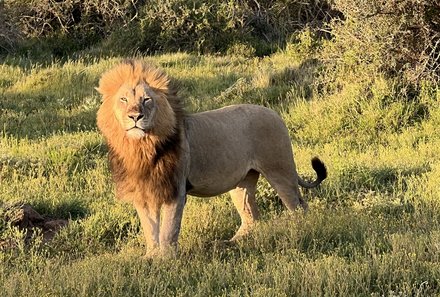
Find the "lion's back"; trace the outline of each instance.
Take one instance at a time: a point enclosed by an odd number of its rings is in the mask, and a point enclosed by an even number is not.
[[[215,131],[222,134],[213,135],[215,138],[220,137],[242,136],[242,138],[248,138],[275,132],[278,133],[287,131],[285,126],[279,115],[274,111],[268,108],[261,106],[249,104],[242,104],[227,106],[219,109],[193,114],[188,117],[186,125],[187,129],[191,135],[191,130],[197,133],[204,132],[204,130]]]

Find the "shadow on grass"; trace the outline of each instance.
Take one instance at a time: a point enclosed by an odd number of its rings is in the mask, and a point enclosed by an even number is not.
[[[54,205],[47,205],[46,203],[36,204],[35,207],[38,211],[51,217],[65,219],[70,219],[75,220],[87,217],[90,213],[90,209],[86,206],[84,201],[79,197],[72,197],[72,199],[61,201]]]
[[[32,111],[26,114],[21,112],[18,113],[5,110],[0,114],[0,126],[3,127],[3,133],[10,136],[20,139],[27,139],[31,140],[43,138],[57,134],[76,132],[96,131],[96,113],[97,109],[93,109],[76,113],[70,113],[65,114],[55,109],[50,109],[48,110]]]
[[[102,141],[92,141],[85,144],[73,151],[50,153],[54,151],[53,149],[42,156],[25,157],[21,156],[4,156],[0,158],[0,179],[5,181],[17,176],[26,179],[38,178],[40,177],[49,178],[51,175],[56,176],[61,174],[65,174],[71,178],[78,177],[78,172],[82,172],[95,169],[100,159],[105,159],[107,154],[107,147]]]
[[[384,164],[383,166],[377,167],[370,167],[363,165],[354,165],[349,167],[338,173],[333,173],[338,175],[323,183],[326,185],[312,190],[304,190],[306,198],[313,199],[312,196],[324,197],[328,197],[328,202],[343,203],[346,201],[353,201],[353,195],[358,195],[360,200],[369,193],[375,193],[395,196],[406,191],[408,187],[406,182],[408,178],[429,172],[432,169],[427,165],[422,165],[405,168],[394,167]],[[359,196],[359,193],[364,194]]]
[[[73,198],[71,199],[58,202],[57,204],[47,203],[43,201],[36,201],[28,203],[22,202],[14,202],[11,204],[6,202],[4,203],[0,203],[1,214],[5,214],[12,213],[17,211],[24,205],[28,205],[30,208],[35,210],[40,215],[45,218],[58,219],[62,219],[66,220],[70,219],[74,220],[84,218],[89,214],[89,210],[81,199],[77,198]]]
[[[49,53],[45,53],[41,55],[6,55],[0,56],[1,61],[2,59],[2,64],[7,65],[13,67],[19,67],[21,70],[26,71],[31,69],[37,65],[44,68],[49,67],[55,64],[59,65],[61,67],[67,63],[78,62],[82,63],[83,65],[88,66],[95,64],[101,60],[106,60],[114,58],[120,58],[122,61],[125,57],[109,53],[102,53],[100,52],[96,54],[86,51],[85,52],[79,51],[78,53],[55,55]]]

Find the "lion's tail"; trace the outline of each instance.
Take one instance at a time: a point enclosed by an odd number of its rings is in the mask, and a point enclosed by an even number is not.
[[[312,167],[315,171],[317,175],[317,179],[315,181],[311,182],[310,183],[303,180],[298,176],[298,179],[299,185],[305,188],[313,188],[319,185],[327,176],[327,170],[325,164],[317,157],[315,157],[311,159]]]

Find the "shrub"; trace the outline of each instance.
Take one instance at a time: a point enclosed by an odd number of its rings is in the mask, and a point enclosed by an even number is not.
[[[318,25],[329,18],[327,1],[317,0],[295,1],[268,0],[256,1],[244,0],[240,1],[200,0],[168,0],[164,1],[122,0],[113,1],[107,0],[72,0],[68,1],[46,0],[4,0],[4,14],[9,16],[8,23],[10,28],[17,28],[21,35],[27,39],[33,39],[46,44],[49,49],[55,47],[60,54],[98,44],[110,35],[110,41],[105,41],[103,46],[113,51],[126,53],[126,49],[146,52],[183,50],[204,53],[224,52],[236,43],[250,44],[256,51],[257,55],[267,54],[285,43],[286,39],[292,32],[309,24]]]
[[[0,52],[9,52],[13,49],[20,37],[20,33],[12,24],[9,16],[5,7],[5,3],[0,1]]]
[[[204,1],[170,0],[166,1],[158,0],[153,0],[143,7],[143,14],[140,20],[143,36],[149,36],[145,41],[145,48],[154,48],[162,50],[194,50],[198,52],[214,52],[223,50],[226,45],[238,35],[242,35],[244,28],[239,24],[243,19],[243,10],[233,2],[225,2],[218,0]]]
[[[383,1],[351,0],[335,0],[334,8],[343,13],[343,18],[334,19],[330,22],[329,27],[333,38],[325,43],[321,58],[326,62],[328,71],[327,75],[336,77],[342,75],[345,81],[350,73],[360,78],[368,78],[375,72],[385,73],[389,76],[401,76],[406,81],[416,85],[422,80],[428,79],[433,80],[438,80],[440,73],[440,6],[433,1],[429,0],[416,1],[412,0],[387,0]]]
[[[116,1],[106,0],[75,0],[67,1],[45,0],[32,0],[28,1],[20,0],[5,0],[3,8],[5,13],[8,17],[8,21],[9,27],[17,28],[21,35],[27,39],[26,45],[36,46],[35,44],[42,45],[62,54],[83,48],[95,43],[111,32],[115,25],[127,25],[137,12],[137,4],[142,1],[134,0],[120,0]]]
[[[28,1],[18,0],[6,0],[5,3],[6,12],[11,16],[11,21],[19,26],[22,33],[28,37],[46,37],[55,35],[72,34],[78,34],[91,35],[108,33],[112,28],[114,22],[128,23],[136,12],[137,8],[136,6],[139,1],[120,0],[116,1],[106,0],[75,0],[67,1],[45,0],[32,0]]]

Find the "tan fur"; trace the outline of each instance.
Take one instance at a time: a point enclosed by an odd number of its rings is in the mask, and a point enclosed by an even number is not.
[[[327,175],[324,164],[316,158],[311,162],[319,178],[314,183],[307,183],[298,177],[293,159],[291,144],[287,129],[281,119],[274,111],[256,105],[236,105],[212,111],[189,115],[184,115],[174,84],[162,71],[138,61],[127,60],[103,75],[97,89],[103,96],[103,102],[98,112],[97,124],[109,144],[109,158],[118,197],[133,203],[139,215],[147,243],[148,255],[162,254],[171,247],[176,247],[187,193],[197,196],[213,196],[229,191],[243,223],[233,239],[238,239],[249,231],[259,215],[255,200],[256,183],[260,174],[264,175],[275,189],[288,209],[294,210],[301,205],[305,210],[308,206],[299,193],[298,184],[309,188],[318,185]]]

